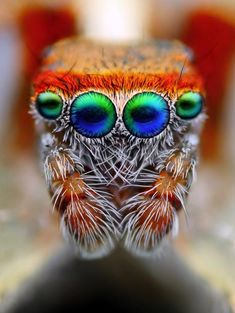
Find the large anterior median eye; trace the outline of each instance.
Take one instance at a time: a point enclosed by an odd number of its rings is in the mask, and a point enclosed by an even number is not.
[[[166,100],[161,96],[155,93],[151,92],[144,92],[135,95],[128,101],[124,109],[123,116],[123,120],[126,127],[133,135],[138,137],[145,138],[149,138],[157,135],[163,131],[166,127],[169,122],[170,116],[170,111]]]
[[[89,92],[79,95],[73,102],[71,106],[70,116],[71,122],[76,131],[84,136],[92,138],[100,137],[104,136],[110,132],[114,126],[117,118],[115,109],[114,105],[110,99],[106,96],[100,93],[96,92]]]
[[[186,92],[177,100],[176,105],[176,113],[180,118],[185,119],[192,119],[196,117],[202,110],[203,106],[203,102],[204,102],[203,98],[199,93],[195,92]]]
[[[63,105],[63,101],[59,95],[50,91],[47,91],[42,93],[37,96],[35,104],[36,108],[40,115],[46,119],[53,120],[57,119],[61,114],[62,112]]]

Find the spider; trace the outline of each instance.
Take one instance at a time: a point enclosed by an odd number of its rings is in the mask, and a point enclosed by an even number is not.
[[[112,45],[73,38],[56,43],[47,52],[40,70],[33,83],[34,92],[31,103],[31,112],[35,120],[41,141],[41,153],[45,176],[54,207],[60,213],[62,233],[74,243],[79,256],[86,258],[100,257],[110,252],[118,242],[135,254],[153,254],[157,249],[160,241],[170,232],[176,233],[178,228],[177,215],[179,210],[185,207],[185,200],[194,178],[200,132],[205,119],[205,89],[201,78],[192,64],[192,52],[184,45],[177,41],[153,41],[128,45]]]

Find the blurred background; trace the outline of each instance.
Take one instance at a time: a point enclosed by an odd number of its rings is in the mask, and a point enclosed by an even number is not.
[[[188,220],[181,212],[179,236],[170,244],[188,267],[227,299],[235,310],[235,148],[234,142],[235,128],[235,2],[231,0],[222,1],[207,0],[91,0],[49,1],[43,0],[29,1],[0,0],[0,173],[0,303],[7,301],[21,289],[22,284],[36,274],[64,245],[56,215],[52,215],[50,203],[40,166],[37,150],[37,138],[34,133],[32,122],[27,112],[30,94],[30,82],[38,66],[41,50],[44,46],[58,39],[71,35],[78,34],[92,38],[115,41],[144,40],[149,38],[182,39],[196,51],[196,62],[202,74],[206,76],[206,82],[208,89],[208,121],[203,134],[201,160],[198,170],[198,178],[191,192],[187,206],[188,212]],[[45,28],[36,28],[43,24]]]

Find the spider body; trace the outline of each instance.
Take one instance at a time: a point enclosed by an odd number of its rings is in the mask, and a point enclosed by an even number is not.
[[[119,242],[136,254],[150,254],[156,251],[162,238],[171,231],[177,228],[177,212],[185,206],[185,201],[193,180],[197,156],[200,131],[205,119],[204,98],[205,94],[203,82],[192,64],[192,52],[178,41],[153,41],[128,45],[115,45],[76,39],[61,40],[47,51],[40,73],[35,77],[31,108],[41,139],[41,149],[45,175],[54,207],[60,213],[63,233],[73,241],[80,255],[85,258],[98,257],[108,253]]]

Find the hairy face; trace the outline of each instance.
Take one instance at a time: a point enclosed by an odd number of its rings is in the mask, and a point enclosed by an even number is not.
[[[85,257],[98,257],[108,253],[118,243],[137,254],[150,254],[156,251],[162,238],[168,233],[177,231],[177,212],[185,206],[185,200],[193,180],[201,127],[205,118],[203,83],[190,62],[190,51],[178,42],[157,41],[129,46],[116,46],[73,39],[60,42],[52,47],[45,58],[41,71],[35,79],[31,108],[41,139],[41,152],[45,175],[54,208],[60,213],[63,234],[73,242],[80,256]]]

